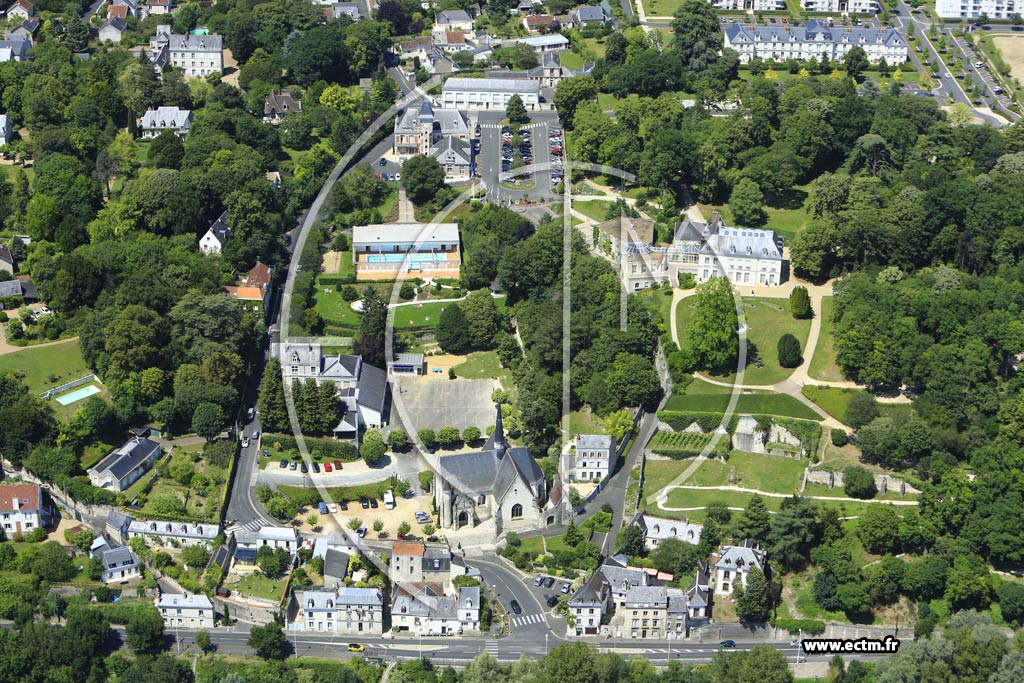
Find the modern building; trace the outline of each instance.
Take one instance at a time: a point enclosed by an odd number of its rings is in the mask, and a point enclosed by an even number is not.
[[[549,52],[554,52],[564,50],[569,48],[570,42],[566,37],[559,33],[546,34],[548,35],[532,36],[518,39],[514,42],[529,45],[538,54],[543,54]]]
[[[301,112],[302,108],[300,100],[296,100],[288,91],[271,91],[267,96],[265,100],[263,121],[278,126],[287,114],[293,112]]]
[[[936,0],[935,10],[939,17],[946,18],[958,18],[975,19],[984,14],[993,19],[1010,19],[1014,13],[1021,13],[1021,8],[1017,7],[1014,0]]]
[[[582,434],[575,437],[569,444],[562,456],[563,475],[568,482],[582,481],[587,482],[597,482],[607,478],[614,470],[617,458],[615,437],[607,435],[598,435]]]
[[[98,488],[107,488],[116,492],[124,491],[142,476],[163,454],[162,448],[158,443],[147,438],[132,437],[123,445],[109,454],[87,471],[91,484]]]
[[[220,35],[208,34],[184,35],[173,33],[170,25],[159,25],[155,36],[150,40],[151,60],[156,64],[166,64],[181,70],[184,76],[205,78],[211,74],[220,74],[223,70],[223,39]]]
[[[418,108],[409,107],[395,120],[393,152],[401,161],[417,155],[430,154],[442,140],[452,138],[469,143],[472,136],[472,131],[465,113],[455,109],[433,108],[428,100],[424,100]]]
[[[800,0],[801,7],[804,11],[811,12],[827,12],[839,14],[854,14],[858,13],[873,14],[879,12],[881,8],[877,0]]]
[[[219,255],[232,234],[233,230],[227,223],[228,218],[227,211],[224,211],[211,225],[207,232],[200,238],[199,249],[201,253],[209,255]]]
[[[227,292],[243,304],[243,309],[259,312],[266,312],[269,307],[269,302],[272,292],[272,269],[267,265],[257,262],[255,266],[243,277],[238,280],[235,285],[223,287]]]
[[[294,591],[288,609],[288,626],[290,630],[352,635],[357,634],[383,634],[384,598],[379,589],[373,588],[339,587],[331,590],[317,591]]]
[[[645,510],[641,510],[630,520],[629,524],[637,526],[645,532],[645,547],[649,550],[655,550],[664,540],[675,539],[695,545],[699,543],[702,529],[702,525],[689,522],[656,517],[648,515]]]
[[[426,374],[426,366],[424,354],[410,353],[400,353],[395,355],[394,360],[388,363],[388,370],[389,374],[397,376],[407,375],[408,376],[421,376]]]
[[[127,524],[123,526],[123,521],[118,521],[123,527],[122,535],[129,540],[133,538],[142,538],[149,546],[163,546],[186,547],[198,545],[210,548],[220,531],[219,525],[215,523],[203,524],[134,519],[127,516]]]
[[[746,63],[756,58],[773,61],[785,61],[792,59],[801,61],[826,59],[840,62],[853,47],[860,46],[871,63],[877,63],[884,58],[889,65],[902,64],[908,60],[908,43],[896,29],[886,26],[879,28],[830,26],[818,20],[810,20],[803,26],[780,25],[730,24],[724,29],[724,46],[737,52],[741,62]]]
[[[560,510],[548,495],[546,480],[539,466],[526,448],[510,446],[505,437],[500,406],[497,411],[495,428],[481,451],[438,456],[434,490],[436,507],[439,512],[441,528],[454,530],[486,524],[494,526],[493,531],[497,536],[508,530],[523,530],[554,526],[560,522]]]
[[[391,617],[392,629],[396,631],[405,631],[422,636],[440,636],[461,635],[467,632],[479,631],[481,595],[479,586],[459,587],[454,595],[439,595],[428,585],[411,594],[403,589],[397,591],[391,607]]]
[[[44,528],[50,526],[52,519],[52,510],[43,497],[41,486],[34,484],[13,484],[0,487],[0,523],[2,523],[3,537],[9,538],[15,534],[30,532],[40,527]]]
[[[519,95],[528,111],[540,109],[540,82],[524,79],[500,78],[472,78],[454,77],[447,80],[442,89],[441,105],[445,108],[479,110],[504,110],[513,95]]]
[[[194,629],[209,629],[216,627],[216,614],[214,606],[208,597],[202,594],[176,593],[162,593],[156,600],[156,606],[163,618],[165,629],[183,628]]]
[[[337,426],[333,430],[336,436],[354,435],[362,427],[378,428],[387,424],[389,403],[386,371],[364,362],[360,356],[340,355],[325,355],[320,344],[308,343],[285,343],[277,345],[277,352],[282,368],[283,379],[287,384],[296,379],[303,381],[314,379],[319,385],[328,382],[333,383],[346,407],[345,413]]]
[[[422,224],[418,223],[390,223],[353,227],[352,242],[353,258],[357,280],[395,280],[400,274],[410,277],[437,278],[459,278],[461,264],[459,231],[457,223]]]
[[[766,553],[750,541],[747,540],[736,546],[723,545],[714,557],[712,562],[716,576],[715,587],[715,595],[731,596],[737,584],[742,583],[745,587],[750,569],[755,566],[764,571],[765,567]]]
[[[139,135],[144,139],[151,139],[156,137],[164,131],[170,131],[175,133],[180,137],[185,137],[189,131],[192,120],[192,112],[173,106],[164,106],[146,111],[138,122]]]

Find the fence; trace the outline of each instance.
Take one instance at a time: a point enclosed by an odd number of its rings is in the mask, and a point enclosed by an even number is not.
[[[99,382],[99,378],[94,374],[90,374],[81,378],[66,383],[54,388],[49,389],[39,394],[39,397],[44,400],[50,399],[53,395],[61,393],[67,390],[75,388],[94,381]]]

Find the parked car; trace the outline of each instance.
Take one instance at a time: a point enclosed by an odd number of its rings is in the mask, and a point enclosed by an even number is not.
[[[332,471],[332,466],[330,462],[325,462],[324,465],[324,471],[328,473]]]
[[[340,503],[340,507],[341,511],[347,511],[348,507],[347,502],[343,501]]]
[[[258,429],[254,429],[252,432],[251,437],[254,441],[258,439],[259,437],[259,433]]]
[[[297,462],[293,461],[292,461],[289,466],[289,469],[294,471],[295,470],[297,469]]]
[[[301,473],[306,474],[304,473],[308,473],[308,467],[306,463],[302,463],[300,466]]]
[[[370,506],[373,510],[378,508],[378,502],[376,498],[371,498],[369,502],[370,502]]]
[[[512,600],[510,603],[510,608],[513,613],[517,615],[522,615],[522,608],[516,600]]]
[[[264,448],[263,451],[263,457],[268,458],[270,457],[270,453],[269,449]]]
[[[387,163],[385,158],[382,157],[379,162],[379,166],[384,167],[386,164]]]
[[[547,577],[544,584],[544,587],[549,589],[554,585],[555,581],[556,580],[552,577]]]
[[[328,508],[331,513],[335,513],[338,511],[338,507],[336,503],[330,503],[329,505],[328,503]]]
[[[536,587],[540,587],[544,582],[544,576],[540,575],[538,575],[535,580],[534,582],[534,586]]]
[[[248,448],[250,443],[249,438],[247,437],[243,437],[242,442],[242,447],[244,448]]]
[[[554,607],[558,602],[558,597],[556,596],[552,595],[547,598],[546,602],[549,607]]]
[[[318,474],[322,471],[318,463],[314,462],[312,465],[313,472]]]
[[[327,506],[325,502],[322,501],[318,503],[318,512],[321,514],[327,514],[328,510]]]
[[[571,588],[571,583],[567,582],[564,582],[561,588],[561,593],[563,594],[567,594],[570,592]]]
[[[287,468],[288,464],[287,460],[283,459],[280,462],[279,467],[283,469]]]
[[[333,461],[334,468],[337,470],[342,470],[342,465],[341,461],[337,459]]]
[[[363,496],[360,499],[360,504],[363,509],[365,509],[369,508],[369,500],[367,497]]]

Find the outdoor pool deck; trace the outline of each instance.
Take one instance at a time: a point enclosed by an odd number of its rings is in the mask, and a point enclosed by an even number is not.
[[[75,390],[71,392],[55,398],[60,405],[65,406],[101,392],[101,389],[92,384]]]
[[[389,253],[358,252],[354,254],[354,260],[357,280],[393,280],[403,273],[413,277],[425,277],[456,278],[460,277],[460,256],[458,251],[435,251],[437,252]]]

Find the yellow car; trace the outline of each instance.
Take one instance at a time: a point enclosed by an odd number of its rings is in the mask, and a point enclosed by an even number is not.
[[[353,652],[362,652],[365,650],[365,646],[361,644],[348,644],[348,651]]]

